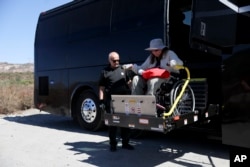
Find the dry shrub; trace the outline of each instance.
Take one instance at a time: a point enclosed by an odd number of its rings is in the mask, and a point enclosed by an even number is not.
[[[33,94],[34,86],[33,77],[33,73],[1,73],[0,76],[0,114],[7,114],[12,113],[16,111],[28,109],[33,107]]]

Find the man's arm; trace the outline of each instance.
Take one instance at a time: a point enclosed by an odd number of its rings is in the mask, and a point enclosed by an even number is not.
[[[104,95],[105,87],[104,86],[100,86],[99,89],[99,100],[104,100]]]

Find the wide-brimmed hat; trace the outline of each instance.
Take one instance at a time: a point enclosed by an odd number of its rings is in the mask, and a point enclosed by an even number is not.
[[[167,47],[166,44],[165,46],[162,40],[163,39],[157,38],[157,39],[153,39],[150,41],[150,45],[148,49],[147,47],[145,50],[150,51],[154,50],[163,49]]]

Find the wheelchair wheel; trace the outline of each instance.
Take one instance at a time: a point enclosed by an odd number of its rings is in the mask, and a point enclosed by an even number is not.
[[[186,88],[186,89],[183,94],[176,106],[175,111],[174,109],[173,116],[175,116],[185,114],[192,112],[194,112],[195,108],[195,97],[192,89],[188,84]],[[173,87],[171,91],[170,98],[171,106],[172,106],[180,93],[184,84],[184,81],[178,81]]]

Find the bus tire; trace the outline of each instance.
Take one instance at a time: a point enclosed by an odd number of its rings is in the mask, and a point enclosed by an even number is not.
[[[82,128],[92,131],[96,131],[101,129],[104,126],[103,117],[104,114],[99,108],[98,98],[93,91],[89,90],[86,90],[80,94],[77,100],[76,109],[76,113],[77,121]]]

